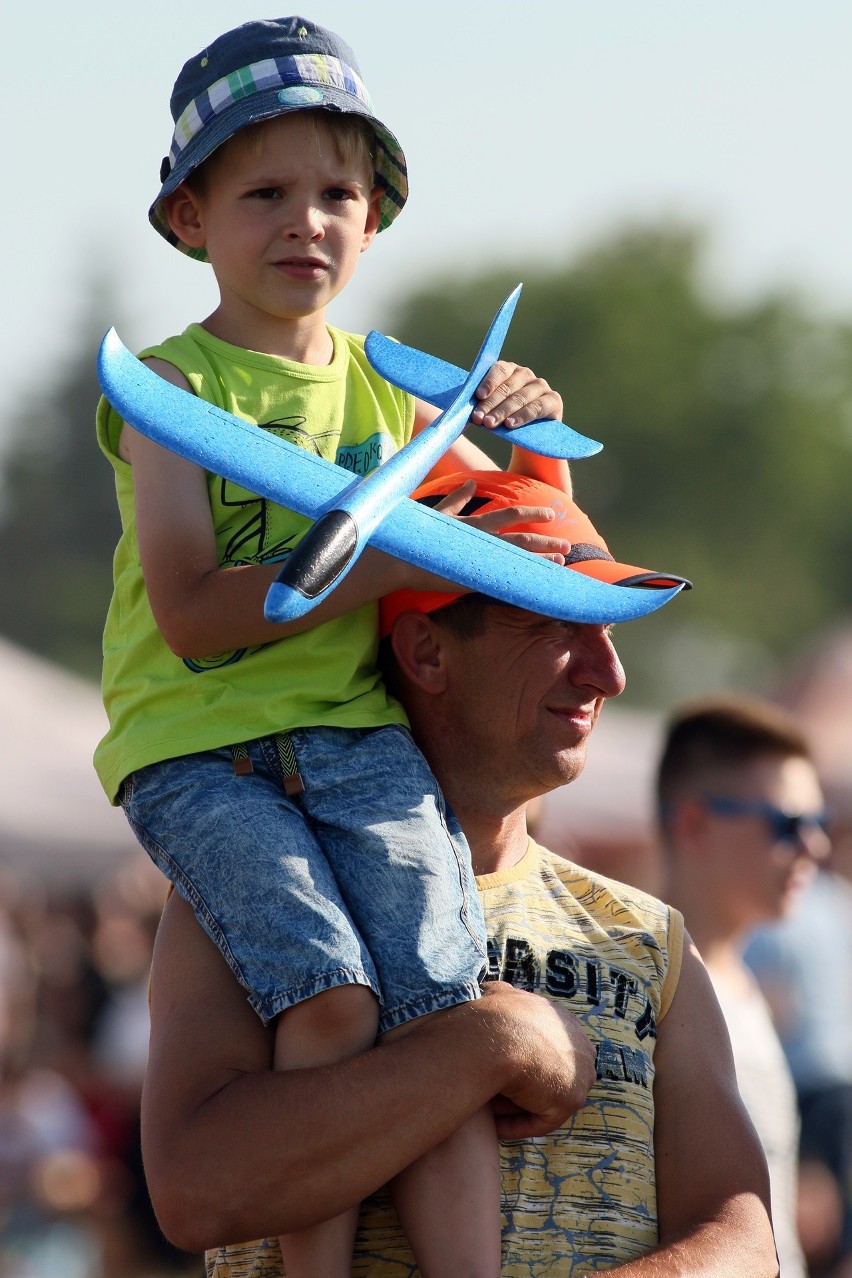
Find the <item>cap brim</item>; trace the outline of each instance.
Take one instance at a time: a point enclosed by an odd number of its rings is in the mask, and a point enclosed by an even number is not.
[[[583,564],[565,565],[574,571],[609,584],[623,587],[668,590],[680,588],[691,589],[692,583],[683,577],[664,576],[608,561],[589,561]],[[428,614],[450,605],[471,592],[463,589],[450,592],[423,592],[402,590],[383,597],[380,601],[380,636],[385,637],[390,633],[398,616],[405,612],[416,612]]]
[[[565,565],[576,571],[610,584],[627,587],[638,587],[668,589],[677,586],[691,590],[692,583],[683,577],[661,573],[636,566],[627,565],[611,560],[595,560],[577,562]]]
[[[513,525],[512,532],[529,531],[546,536],[563,538],[572,544],[565,566],[577,573],[609,585],[653,591],[691,589],[691,582],[684,577],[621,563],[613,559],[606,545],[584,512],[564,493],[531,477],[507,472],[493,471],[464,474],[428,481],[412,495],[424,504],[434,506],[465,480],[475,479],[478,491],[463,513],[480,515],[509,506],[547,506],[557,513],[551,520]],[[406,611],[429,613],[451,604],[470,591],[461,589],[451,592],[399,591],[380,600],[381,632],[383,636],[389,633],[397,616]]]

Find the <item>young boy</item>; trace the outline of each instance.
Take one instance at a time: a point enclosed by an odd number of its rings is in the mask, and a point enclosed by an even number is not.
[[[438,580],[370,549],[337,590],[304,620],[283,627],[265,622],[262,602],[278,568],[306,528],[307,521],[173,455],[131,429],[102,401],[98,416],[99,442],[114,466],[123,530],[115,561],[115,589],[105,632],[104,695],[111,725],[96,754],[96,767],[111,800],[122,804],[140,841],[192,906],[265,1022],[277,1017],[274,1064],[283,1070],[333,1061],[370,1048],[378,1035],[401,1033],[412,1019],[478,996],[484,961],[483,929],[466,848],[448,834],[439,787],[408,735],[403,709],[385,692],[376,669],[376,599],[393,589],[438,587]],[[174,247],[212,264],[220,295],[213,314],[142,356],[167,380],[361,474],[373,468],[437,415],[376,376],[365,359],[362,339],[327,326],[326,308],[350,280],[360,255],[401,210],[408,192],[400,143],[374,115],[351,50],[334,34],[298,17],[249,23],[222,36],[183,67],[171,99],[175,136],[149,220]],[[484,1112],[398,1178],[394,1196],[422,1271],[431,1275],[499,1275],[499,1171],[491,1115]],[[482,382],[477,421],[513,425],[562,413],[559,397],[526,370],[500,362]],[[288,1276],[349,1274],[357,1212],[281,1239]],[[567,466],[515,452],[512,464],[568,488]],[[449,452],[440,470],[491,464],[463,440]],[[495,533],[542,512],[519,507],[481,524]],[[523,545],[558,558],[567,547],[556,539],[517,537]]]

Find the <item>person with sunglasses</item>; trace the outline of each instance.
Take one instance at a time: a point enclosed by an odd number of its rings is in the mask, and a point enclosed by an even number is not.
[[[806,1270],[796,1228],[798,1113],[793,1083],[765,999],[742,957],[742,948],[752,927],[786,917],[830,850],[823,794],[809,745],[796,720],[771,703],[755,698],[714,697],[685,705],[675,712],[666,729],[656,780],[658,816],[667,884],[663,896],[680,910],[706,964],[728,1026],[740,1091],[765,1151],[769,1167],[773,1218],[781,1272],[784,1278],[805,1278]]]

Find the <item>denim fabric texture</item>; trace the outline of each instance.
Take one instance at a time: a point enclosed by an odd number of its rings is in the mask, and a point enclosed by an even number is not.
[[[290,733],[306,791],[291,799],[283,792],[281,767],[274,737],[247,743],[254,772],[236,776],[229,747],[165,761],[138,770],[124,782],[121,802],[138,840],[191,906],[265,1023],[288,1007],[339,984],[369,986],[380,1000],[380,1033],[429,1012],[478,997],[485,959],[485,933],[468,848],[454,818],[449,820],[440,788],[407,730],[396,725],[370,730],[311,728]]]

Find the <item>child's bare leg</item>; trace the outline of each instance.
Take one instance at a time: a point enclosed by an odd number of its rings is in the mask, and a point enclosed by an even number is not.
[[[392,1198],[423,1278],[499,1278],[501,1268],[500,1159],[493,1115],[487,1107],[477,1112],[456,1132],[396,1176],[390,1186]],[[410,1022],[383,1035],[384,1041],[406,1032],[415,1022]]]
[[[346,985],[330,989],[289,1009],[279,1017],[275,1032],[274,1068],[281,1070],[301,1068],[332,1063],[367,1050],[375,1044],[378,1021],[378,1002],[366,986]],[[279,1240],[288,1278],[350,1278],[358,1211],[358,1206],[332,1219],[309,1228],[280,1236]]]

